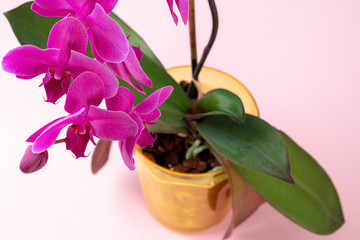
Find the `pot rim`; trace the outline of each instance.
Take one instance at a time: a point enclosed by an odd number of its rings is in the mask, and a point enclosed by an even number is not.
[[[255,99],[252,94],[245,85],[233,76],[221,70],[211,67],[203,66],[202,69],[204,69],[217,72],[228,77],[229,81],[231,78],[231,81],[235,82],[241,86],[242,86],[243,90],[250,96],[256,107],[255,110],[256,112],[253,113],[253,115],[258,116],[260,116],[260,114],[257,103]],[[191,68],[191,66],[189,65],[182,65],[180,66],[172,67],[167,69],[166,71],[168,72],[173,70],[177,70],[183,68]],[[201,72],[200,75],[198,76],[201,76]],[[169,74],[171,75],[170,72]]]

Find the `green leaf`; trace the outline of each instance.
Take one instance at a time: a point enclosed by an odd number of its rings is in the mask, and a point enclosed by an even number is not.
[[[32,2],[27,2],[17,8],[5,13],[4,14],[8,20],[15,34],[21,45],[31,44],[43,49],[47,48],[47,41],[49,33],[52,27],[61,18],[46,18],[39,15],[34,12],[30,9]]]
[[[194,119],[201,118],[206,116],[219,115],[225,115],[229,117],[233,120],[237,122],[243,122],[245,119],[245,114],[243,105],[241,100],[238,96],[231,92],[227,90],[223,89],[214,89],[206,94],[198,100],[192,108],[190,118]]]
[[[245,220],[265,201],[245,180],[237,171],[231,163],[222,155],[212,148],[210,150],[221,164],[225,171],[229,180],[231,189],[232,205],[232,220],[224,237],[226,239],[231,236],[233,228],[234,229]]]
[[[320,234],[330,234],[339,228],[344,222],[344,218],[338,196],[334,187],[330,179],[323,169],[319,166],[315,160],[284,133],[280,132],[288,148],[291,167],[291,173],[295,181],[295,185],[291,185],[272,177],[246,169],[236,165],[233,165],[243,177],[273,206],[288,218],[310,231]]]
[[[246,119],[244,123],[237,123],[225,116],[215,116],[207,117],[201,120],[197,121],[197,126],[200,133],[209,144],[218,152],[226,157],[231,162],[240,166],[274,176],[290,183],[293,183],[290,173],[287,150],[283,141],[277,130],[264,121],[252,115],[246,115]]]
[[[161,87],[170,85],[174,87],[174,91],[167,101],[160,107],[162,116],[157,120],[158,124],[149,126],[149,130],[156,132],[170,133],[187,132],[186,112],[190,109],[190,102],[183,90],[167,72],[142,38],[113,13],[109,14],[123,27],[124,31],[127,35],[131,35],[130,42],[135,43],[139,43],[144,54],[143,58],[140,63],[143,69],[152,81],[153,88],[144,87],[146,95],[140,93],[125,82],[119,79],[119,85],[128,87],[135,95],[135,102],[138,103],[155,90]],[[45,17],[39,16],[30,9],[32,2],[28,2],[15,9],[10,11],[5,14],[11,25],[19,41],[22,45],[27,44],[31,44],[39,47],[43,49],[47,47],[47,41],[49,33],[52,27],[61,18]],[[92,56],[90,47],[88,47],[87,55]]]

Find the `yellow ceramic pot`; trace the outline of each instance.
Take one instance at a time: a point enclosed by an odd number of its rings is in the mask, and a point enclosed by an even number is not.
[[[214,172],[198,174],[186,174],[172,171],[156,164],[148,158],[142,153],[141,149],[137,147],[135,150],[135,157],[140,180],[146,202],[151,213],[160,223],[169,228],[176,231],[190,233],[203,231],[212,227],[221,221],[226,215],[230,207],[231,200],[230,187],[225,172],[220,170]],[[257,106],[253,98],[249,92],[241,83],[231,76],[215,69],[204,67],[201,72],[199,78],[203,92],[216,88],[222,88],[230,90],[241,97],[246,112],[250,114],[258,116],[259,114]],[[191,80],[191,68],[187,66],[168,69],[168,73],[177,81],[186,80]]]

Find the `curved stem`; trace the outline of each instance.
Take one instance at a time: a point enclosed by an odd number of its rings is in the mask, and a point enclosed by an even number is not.
[[[215,1],[216,0],[208,0],[210,9],[211,11],[213,24],[212,31],[209,41],[203,52],[202,56],[193,73],[193,78],[187,92],[187,96],[191,99],[196,98],[197,94],[195,86],[194,81],[198,81],[198,77],[207,57],[215,41],[217,35],[219,23],[218,15],[216,6]]]
[[[195,15],[195,11],[194,0],[189,0],[189,30],[190,38],[191,54],[192,72],[193,74],[195,70],[197,65],[197,53],[196,36],[196,32]]]
[[[195,80],[198,80],[198,76],[201,70],[210,51],[215,41],[217,35],[219,23],[217,10],[215,2],[215,0],[208,0],[212,16],[213,24],[212,32],[208,43],[203,52],[203,54],[194,72],[194,74],[193,76]]]

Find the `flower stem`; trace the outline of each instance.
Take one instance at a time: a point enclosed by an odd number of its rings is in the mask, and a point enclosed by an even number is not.
[[[203,54],[197,67],[195,70],[194,75],[194,79],[197,80],[198,80],[198,76],[201,70],[210,51],[215,41],[217,35],[219,23],[218,14],[215,2],[215,0],[208,0],[212,16],[213,24],[212,32],[208,43],[203,52]]]
[[[189,3],[189,30],[190,38],[191,54],[192,72],[193,74],[195,70],[197,65],[197,53],[196,34],[196,30],[195,15],[195,11],[194,0],[190,0]]]
[[[210,9],[211,11],[213,24],[212,31],[209,41],[203,52],[202,56],[199,62],[196,67],[195,71],[193,73],[193,78],[187,92],[187,96],[191,99],[196,98],[197,94],[195,86],[194,81],[198,81],[198,77],[207,57],[215,41],[217,35],[219,24],[218,14],[215,2],[215,0],[208,0]]]
[[[65,138],[63,139],[59,139],[54,142],[54,145],[57,144],[65,142]]]

